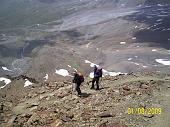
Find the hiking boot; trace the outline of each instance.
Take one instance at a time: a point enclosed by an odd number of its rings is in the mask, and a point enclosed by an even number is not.
[[[81,97],[83,95],[80,93],[76,95],[79,97]]]
[[[81,93],[81,92],[77,94],[79,95],[83,94]]]
[[[100,90],[98,86],[96,89],[96,90]]]
[[[92,89],[96,89],[93,87],[89,88]]]

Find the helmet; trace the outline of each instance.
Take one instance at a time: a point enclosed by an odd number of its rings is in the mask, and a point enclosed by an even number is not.
[[[97,68],[96,64],[95,66],[94,64],[94,68]]]

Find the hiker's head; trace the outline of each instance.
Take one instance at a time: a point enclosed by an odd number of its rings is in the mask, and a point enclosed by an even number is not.
[[[79,74],[78,72],[79,76],[83,76],[83,75],[80,71]]]
[[[73,73],[74,75],[78,73],[79,72],[75,71]]]
[[[96,64],[95,66],[94,64],[94,68],[97,68]]]
[[[99,70],[103,68],[100,66],[98,66],[97,69],[99,69]]]

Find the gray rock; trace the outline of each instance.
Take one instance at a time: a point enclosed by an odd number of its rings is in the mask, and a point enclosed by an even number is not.
[[[123,89],[123,90],[130,91],[130,88],[128,86],[124,86]]]
[[[110,117],[114,117],[116,115],[113,115],[108,112],[104,112],[100,114],[99,113],[98,117],[103,118]]]
[[[150,114],[145,114],[144,117],[149,118],[155,117],[153,116],[155,115]]]

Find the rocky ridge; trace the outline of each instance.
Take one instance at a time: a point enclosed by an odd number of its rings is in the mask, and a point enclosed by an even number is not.
[[[68,79],[67,81],[55,82],[56,83],[47,82],[35,84],[26,88],[21,88],[22,81],[23,79],[21,78],[17,80],[14,79],[13,84],[8,86],[1,90],[1,109],[0,119],[1,123],[0,126],[5,127],[73,127],[139,127],[148,127],[152,125],[151,123],[155,123],[157,119],[162,117],[168,110],[167,106],[168,102],[165,98],[170,94],[168,94],[170,86],[170,75],[162,75],[154,73],[148,73],[133,73],[125,75],[121,75],[114,77],[104,77],[100,83],[101,91],[90,90],[90,84],[88,85],[89,80],[88,77],[81,87],[83,93],[81,97],[78,97],[74,91],[73,93],[73,85]],[[147,108],[151,107],[160,108],[163,110],[162,115],[150,115],[146,114],[142,115],[129,115],[127,109],[131,107],[136,108],[140,108],[142,107]],[[11,93],[10,91],[14,90],[14,86],[18,88],[18,91],[15,91],[17,93]],[[25,92],[20,92],[19,88]]]

